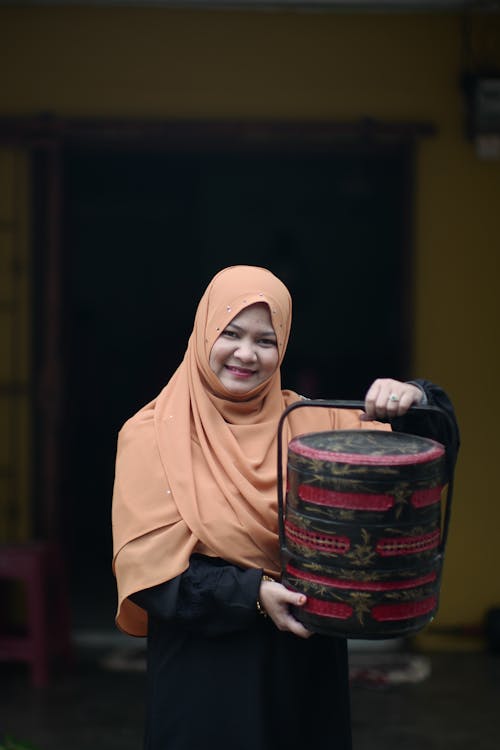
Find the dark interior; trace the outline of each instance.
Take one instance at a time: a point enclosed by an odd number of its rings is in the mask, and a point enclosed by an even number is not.
[[[64,218],[63,318],[65,371],[64,480],[65,531],[77,625],[111,619],[115,601],[110,567],[111,551],[110,509],[117,433],[122,423],[161,389],[180,362],[201,293],[215,272],[230,264],[264,265],[276,273],[289,287],[295,304],[292,334],[283,372],[283,385],[310,397],[360,399],[375,376],[406,377],[408,364],[408,299],[409,253],[404,240],[408,235],[408,161],[406,149],[281,153],[195,151],[179,153],[73,147],[63,154]]]

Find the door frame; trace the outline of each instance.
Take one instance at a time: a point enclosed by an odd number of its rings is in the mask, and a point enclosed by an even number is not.
[[[413,252],[413,205],[417,146],[420,139],[435,135],[437,128],[430,122],[385,122],[366,118],[349,122],[237,120],[203,121],[158,121],[119,119],[75,118],[42,115],[30,117],[0,117],[0,145],[24,148],[31,157],[33,236],[33,274],[36,279],[31,318],[42,322],[43,337],[35,343],[33,378],[35,439],[33,518],[36,535],[62,540],[65,526],[63,494],[64,428],[63,411],[65,380],[63,328],[64,306],[63,302],[64,248],[63,244],[64,194],[64,152],[69,148],[194,153],[198,152],[297,153],[351,152],[355,154],[392,152],[396,150],[403,154],[405,166],[404,204],[405,208],[403,250],[405,256],[403,285],[405,304],[399,323],[401,341],[408,340],[414,296],[411,275]],[[411,354],[408,350],[402,369],[410,372]]]

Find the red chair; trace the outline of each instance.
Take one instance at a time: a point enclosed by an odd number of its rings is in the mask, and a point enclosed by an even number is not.
[[[66,577],[63,561],[58,546],[49,542],[29,542],[17,544],[0,544],[0,578],[18,582],[23,585],[26,601],[26,627],[23,635],[4,634],[0,633],[0,661],[24,661],[31,665],[33,684],[37,687],[47,686],[49,679],[49,666],[52,658],[59,653],[68,662],[71,657],[69,611]]]

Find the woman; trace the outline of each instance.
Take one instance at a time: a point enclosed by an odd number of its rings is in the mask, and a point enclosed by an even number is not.
[[[340,639],[314,635],[292,616],[289,605],[303,606],[307,599],[279,584],[280,568],[277,529],[276,473],[276,433],[278,420],[286,406],[301,397],[281,389],[280,370],[290,331],[291,301],[286,287],[266,269],[238,265],[219,272],[210,283],[199,304],[184,360],[160,395],[125,424],[119,438],[113,507],[114,565],[119,591],[117,626],[134,635],[148,635],[148,697],[145,747],[149,750],[193,750],[200,746],[222,750],[273,750],[315,747],[349,750],[351,743],[346,642]],[[342,428],[387,427],[367,420],[377,417],[402,418],[411,405],[428,399],[452,409],[441,389],[424,382],[405,383],[383,378],[372,385],[366,397],[366,414],[352,410],[295,409],[285,424],[285,441],[298,433]]]

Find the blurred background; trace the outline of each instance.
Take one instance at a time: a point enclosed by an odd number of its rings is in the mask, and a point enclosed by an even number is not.
[[[62,741],[48,718],[67,678],[81,697],[92,695],[88,650],[94,646],[109,667],[108,649],[129,647],[114,630],[115,591],[111,570],[110,508],[117,432],[124,421],[158,393],[180,362],[200,295],[213,274],[226,265],[245,263],[269,267],[289,285],[294,301],[294,324],[282,384],[311,397],[361,398],[374,376],[425,377],[445,387],[455,405],[463,437],[438,619],[409,645],[422,654],[477,654],[489,699],[500,692],[495,651],[500,651],[498,427],[500,200],[500,3],[451,0],[212,2],[208,0],[0,2],[0,627],[0,669],[5,670],[6,710],[0,710],[0,728],[24,737],[41,750],[58,750]],[[49,602],[49,646],[43,633],[35,644],[22,638]],[[86,733],[85,743],[112,750],[118,718],[106,715],[107,740]],[[131,661],[113,666],[138,682],[125,693],[140,706],[142,683]],[[57,663],[71,659],[70,676],[58,678]],[[140,739],[140,710],[127,715]],[[450,701],[450,722],[456,717],[456,704]],[[453,673],[455,683],[472,679]],[[42,663],[30,670],[36,652]],[[359,720],[359,749],[365,724]]]

